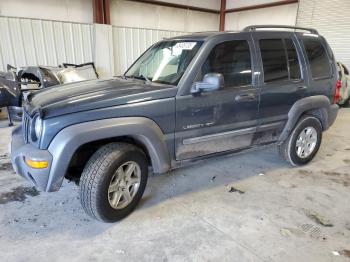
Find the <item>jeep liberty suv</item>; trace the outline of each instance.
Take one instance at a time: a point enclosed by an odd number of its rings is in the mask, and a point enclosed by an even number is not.
[[[80,197],[83,208],[91,217],[107,222],[119,221],[133,211],[143,194],[147,182],[149,166],[156,173],[162,173],[208,157],[237,152],[249,148],[270,144],[278,145],[280,156],[294,166],[304,165],[313,159],[321,144],[322,133],[334,123],[338,110],[337,69],[333,53],[324,38],[315,29],[279,26],[250,26],[240,32],[205,32],[165,39],[153,45],[121,76],[106,80],[94,80],[68,84],[42,90],[28,96],[24,104],[22,124],[13,130],[11,145],[11,161],[16,172],[31,181],[39,189],[49,192],[59,190],[64,178],[78,180],[80,187]]]

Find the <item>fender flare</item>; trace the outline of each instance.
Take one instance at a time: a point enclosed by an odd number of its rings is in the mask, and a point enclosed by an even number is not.
[[[331,104],[328,97],[321,95],[312,96],[303,98],[295,102],[288,113],[288,119],[286,124],[279,138],[279,142],[281,143],[286,140],[300,118],[302,114],[308,111],[317,110],[317,116],[321,122],[323,130],[327,130],[332,123],[334,122],[329,119],[330,113]]]
[[[144,146],[147,150],[151,160],[153,169],[155,173],[162,173],[167,172],[170,168],[170,156],[165,141],[165,137],[159,126],[153,121],[144,117],[124,117],[122,118],[103,119],[71,125],[61,130],[55,137],[50,144],[48,150],[53,156],[53,161],[51,167],[50,174],[47,186],[46,191],[56,191],[61,185],[71,159],[73,155],[80,146],[90,142],[113,137],[124,136],[128,136],[133,138]]]

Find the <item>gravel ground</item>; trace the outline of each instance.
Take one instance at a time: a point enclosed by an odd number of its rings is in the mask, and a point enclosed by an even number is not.
[[[324,134],[322,146],[317,156],[309,165],[299,168],[292,168],[278,158],[275,147],[233,156],[209,160],[198,165],[181,169],[162,175],[151,175],[145,194],[138,208],[128,217],[119,223],[105,224],[90,219],[82,210],[78,196],[78,187],[73,183],[64,182],[62,189],[55,193],[38,192],[27,182],[13,172],[7,152],[11,129],[6,126],[6,121],[0,121],[0,261],[190,261],[331,261],[350,261],[350,120],[350,109],[342,109],[334,126]]]

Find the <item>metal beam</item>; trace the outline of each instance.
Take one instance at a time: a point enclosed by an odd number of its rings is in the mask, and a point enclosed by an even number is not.
[[[178,4],[174,3],[165,2],[154,0],[129,0],[127,1],[138,2],[143,3],[156,5],[161,6],[177,8],[183,9],[196,11],[210,13],[218,14],[221,12],[218,10],[206,8],[203,8],[194,6]]]
[[[105,24],[110,24],[110,0],[93,0],[93,13],[94,23]]]
[[[225,16],[226,4],[226,0],[221,0],[220,9],[220,20],[219,31],[224,31],[225,29]]]
[[[274,2],[263,4],[261,4],[249,6],[237,8],[227,9],[226,8],[225,13],[229,13],[236,12],[252,10],[264,8],[271,7],[279,6],[284,5],[295,3],[297,3],[300,1],[296,0],[286,0],[282,1]]]
[[[104,24],[109,24],[107,25],[111,24],[110,15],[110,0],[103,0],[104,8],[103,7],[104,20]]]

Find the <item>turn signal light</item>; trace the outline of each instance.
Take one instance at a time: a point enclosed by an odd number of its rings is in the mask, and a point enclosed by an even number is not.
[[[26,159],[25,161],[28,166],[36,169],[43,169],[48,167],[48,161],[34,161],[30,159]]]

